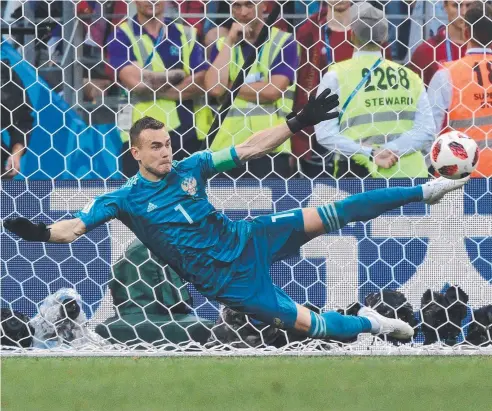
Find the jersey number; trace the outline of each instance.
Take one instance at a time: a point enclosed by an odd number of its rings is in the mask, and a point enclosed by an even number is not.
[[[371,74],[366,82],[364,91],[370,92],[370,91],[391,89],[396,90],[400,86],[406,89],[409,89],[410,83],[407,72],[404,68],[400,68],[397,70],[391,67],[387,67],[386,69],[379,67],[377,67],[372,74]],[[363,68],[361,74],[363,79],[369,72],[369,68]],[[372,75],[374,75],[375,79],[379,79],[376,86],[371,84],[372,79]]]
[[[484,85],[483,77],[482,72],[480,68],[480,62],[477,62],[473,67],[473,71],[476,73],[477,77],[477,82],[480,87],[483,87]],[[488,75],[488,83],[492,85],[492,61],[489,61],[486,66],[487,67]]]
[[[186,211],[181,204],[178,204],[173,210],[180,211],[188,222],[189,224],[193,224],[194,222],[190,216]]]
[[[488,61],[486,65],[486,66],[488,73],[482,73],[482,71],[480,66],[480,62],[476,62],[474,66],[473,65],[473,70],[475,73],[477,77],[477,82],[479,86],[483,88],[484,86],[484,77],[487,76],[488,78],[488,83],[487,87],[492,84],[492,61]],[[488,100],[488,93],[484,90],[484,99],[483,106],[481,107],[486,107],[490,106],[490,104]],[[485,76],[482,75],[485,74]]]
[[[296,215],[293,213],[284,213],[286,214],[275,215],[271,216],[272,222],[274,223],[279,219],[288,217],[292,217]]]

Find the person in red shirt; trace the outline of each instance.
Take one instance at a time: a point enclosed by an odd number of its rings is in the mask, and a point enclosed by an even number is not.
[[[328,0],[323,8],[319,12],[310,16],[308,20],[299,27],[296,37],[301,47],[301,56],[299,68],[297,72],[297,85],[294,109],[298,113],[307,103],[310,92],[314,94],[330,64],[352,58],[354,47],[350,41],[351,35],[350,25],[351,21],[350,8],[353,1]],[[316,142],[313,128],[308,128],[292,136],[292,152],[299,160],[300,169],[307,177],[314,177],[323,172],[323,158],[327,151]],[[385,47],[385,56],[388,60],[391,55],[390,47]]]
[[[464,16],[469,6],[474,0],[463,0],[461,1],[444,1],[444,9],[447,14],[449,22],[447,26],[442,26],[434,36],[423,42],[415,49],[408,67],[421,76],[427,88],[435,73],[442,67],[441,63],[456,60],[464,56],[466,51],[466,47],[464,35]]]

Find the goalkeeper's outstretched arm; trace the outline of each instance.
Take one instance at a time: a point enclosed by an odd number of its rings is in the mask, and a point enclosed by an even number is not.
[[[47,227],[50,232],[50,237],[49,242],[56,243],[70,243],[74,241],[78,238],[83,235],[87,232],[86,226],[80,218],[73,218],[75,219],[65,220],[59,221]]]
[[[289,115],[286,123],[256,133],[243,143],[236,146],[236,152],[240,161],[244,163],[252,159],[260,158],[285,142],[289,137],[308,126],[312,126],[324,121],[338,117],[338,111],[333,111],[338,105],[338,94],[331,95],[331,90],[327,89],[316,98],[312,96],[301,112],[297,115],[293,113]]]
[[[34,223],[26,218],[20,217],[3,221],[3,227],[27,241],[36,241],[58,243],[68,243],[72,242],[81,236],[101,225],[111,220],[119,217],[119,211],[122,207],[122,203],[129,192],[129,187],[125,185],[119,189],[94,198],[80,211],[74,214],[74,218],[59,221],[47,227],[43,222],[38,223]]]
[[[286,123],[255,133],[246,141],[235,147],[239,160],[243,163],[253,159],[259,158],[272,151],[277,147],[284,143],[293,134]]]
[[[70,243],[72,242],[87,232],[87,228],[80,218],[59,221],[47,227],[43,222],[36,224],[23,217],[5,220],[3,223],[3,227],[27,241],[36,241],[58,243]]]

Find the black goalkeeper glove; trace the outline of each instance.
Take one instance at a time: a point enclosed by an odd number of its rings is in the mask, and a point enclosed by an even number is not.
[[[330,112],[339,106],[338,95],[336,94],[331,94],[331,89],[325,89],[317,98],[313,96],[309,98],[308,102],[299,114],[292,113],[287,116],[287,124],[292,133],[296,133],[309,126],[313,126],[327,120],[337,118],[339,114],[338,111]]]
[[[36,224],[33,223],[27,219],[22,217],[19,217],[14,219],[8,219],[3,222],[3,226],[8,230],[17,235],[23,239],[27,241],[38,241],[47,242],[50,238],[50,231],[43,222]]]

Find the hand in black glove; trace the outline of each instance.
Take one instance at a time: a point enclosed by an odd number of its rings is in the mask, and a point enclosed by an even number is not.
[[[45,224],[41,222],[37,224],[33,223],[27,219],[22,217],[20,217],[13,219],[8,219],[3,222],[3,227],[12,232],[27,241],[40,241],[47,242],[50,238],[50,229],[47,228]]]
[[[339,114],[338,111],[330,112],[339,106],[338,95],[332,94],[330,89],[325,89],[317,98],[313,96],[310,97],[308,102],[299,114],[291,113],[287,118],[287,124],[292,133],[296,133],[304,128],[308,126],[313,126],[323,121],[337,118]]]

